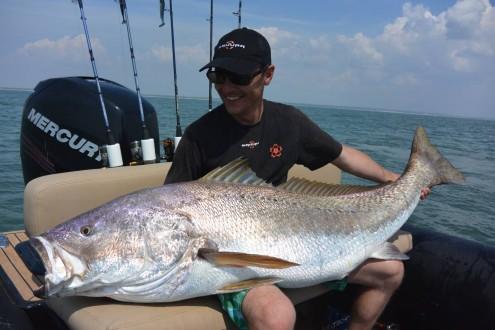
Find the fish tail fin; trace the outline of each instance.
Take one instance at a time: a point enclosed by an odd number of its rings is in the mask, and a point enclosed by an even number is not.
[[[433,177],[430,186],[448,183],[460,183],[464,182],[464,175],[459,171],[439,152],[435,146],[431,144],[427,135],[423,127],[417,127],[412,145],[410,162],[415,157],[419,157],[423,159],[433,172]]]

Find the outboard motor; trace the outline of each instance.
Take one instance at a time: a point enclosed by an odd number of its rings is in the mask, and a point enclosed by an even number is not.
[[[99,151],[99,147],[108,143],[106,129],[95,81],[92,77],[69,77],[50,79],[40,82],[26,101],[23,112],[21,130],[20,149],[24,180],[25,184],[37,177],[49,174],[102,167],[102,158]],[[134,161],[131,152],[131,142],[142,139],[143,135],[138,103],[137,94],[129,89],[112,81],[100,79],[101,87],[110,127],[116,142],[120,144],[124,166]],[[156,113],[152,105],[142,98],[145,121],[150,135],[155,141],[156,159],[160,159],[159,150],[159,131]]]

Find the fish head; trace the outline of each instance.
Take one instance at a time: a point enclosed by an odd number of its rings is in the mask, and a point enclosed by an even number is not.
[[[156,277],[171,273],[188,249],[191,240],[195,235],[193,226],[187,215],[168,207],[152,206],[133,201],[118,200],[86,213],[59,225],[41,235],[31,238],[31,243],[41,258],[46,270],[43,296],[62,296],[79,295],[102,296],[112,295],[121,288],[153,281]]]

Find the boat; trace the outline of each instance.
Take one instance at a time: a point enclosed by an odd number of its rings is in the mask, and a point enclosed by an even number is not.
[[[221,310],[218,300],[213,295],[174,303],[152,304],[135,304],[119,302],[104,298],[75,297],[40,299],[34,294],[43,281],[39,265],[32,264],[27,240],[29,236],[38,234],[65,220],[117,197],[142,188],[162,185],[170,163],[164,162],[154,164],[73,171],[42,176],[30,181],[25,188],[24,199],[24,230],[1,234],[9,244],[0,251],[1,304],[0,324],[22,329],[228,329],[235,327]],[[377,326],[387,329],[484,329],[495,323],[495,249],[481,244],[424,229],[406,225],[404,229],[393,238],[395,244],[404,252],[409,251],[410,260],[405,262],[406,274],[402,285],[389,304]],[[287,290],[287,294],[297,307],[297,329],[345,329],[341,326],[349,319],[350,306],[358,288],[351,286],[342,293],[329,291],[324,285],[307,288]],[[289,173],[289,177],[301,177],[319,181],[335,183],[340,181],[340,171],[331,164],[312,172],[297,164]]]
[[[20,153],[25,160],[23,167],[26,184],[24,195],[24,230],[0,233],[0,327],[12,329],[233,329],[234,325],[222,311],[218,299],[212,295],[174,303],[146,304],[124,303],[104,298],[74,297],[41,299],[36,296],[36,291],[43,283],[43,268],[37,264],[27,241],[30,236],[39,234],[55,225],[122,195],[144,188],[162,185],[170,164],[169,162],[108,168],[102,168],[97,153],[90,153],[94,146],[73,141],[71,148],[79,152],[78,157],[61,149],[58,143],[67,144],[66,135],[58,142],[48,140],[55,125],[61,129],[68,118],[43,112],[61,109],[71,102],[84,108],[84,120],[68,116],[77,121],[79,126],[88,127],[85,120],[91,120],[83,101],[97,104],[94,83],[98,83],[98,90],[112,106],[108,108],[110,121],[95,132],[76,131],[78,135],[90,134],[96,147],[108,142],[108,130],[116,132],[126,129],[125,139],[120,145],[126,145],[141,137],[140,127],[118,127],[115,123],[140,123],[138,119],[114,120],[121,115],[119,108],[129,112],[123,115],[136,116],[136,109],[127,105],[137,98],[129,93],[122,86],[102,78],[100,84],[95,71],[95,77],[72,77],[49,80],[38,85],[34,93],[26,102],[29,113],[23,116],[25,120],[32,109],[38,109],[25,124],[30,127],[21,138],[24,148]],[[376,325],[376,329],[489,329],[495,324],[495,248],[408,224],[390,240],[403,252],[407,252],[411,259],[405,262],[406,277]],[[351,285],[343,292],[335,292],[322,285],[285,291],[297,308],[297,329],[345,329],[350,316],[350,307],[359,288]],[[331,164],[313,172],[296,165],[289,173],[289,177],[299,177],[327,183],[340,183],[340,171]],[[145,102],[140,121],[147,124],[158,150],[158,128],[153,108]],[[60,162],[41,160],[36,151],[41,145],[45,148],[54,147],[46,153],[64,155]],[[124,164],[141,163],[129,149],[123,148],[122,160]],[[65,99],[60,92],[60,86],[69,89]],[[106,118],[106,109],[102,103],[103,112]],[[86,154],[80,150],[86,145]],[[41,93],[49,99],[39,98]],[[239,26],[241,6],[239,1]],[[68,157],[72,163],[67,166]]]

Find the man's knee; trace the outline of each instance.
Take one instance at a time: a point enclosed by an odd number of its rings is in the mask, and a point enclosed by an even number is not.
[[[388,290],[388,291],[397,289],[401,284],[404,274],[404,266],[401,260],[368,260],[350,274],[348,278],[349,283],[353,283],[362,285],[369,287]]]
[[[296,314],[295,309],[290,299],[275,286],[263,286],[251,290],[246,296],[242,306],[242,310],[245,317],[248,322],[250,329],[293,329],[295,324]]]
[[[402,282],[404,275],[404,265],[402,261],[398,260],[388,260],[387,263],[387,277],[385,277],[384,284],[387,288],[394,290],[398,288]]]

